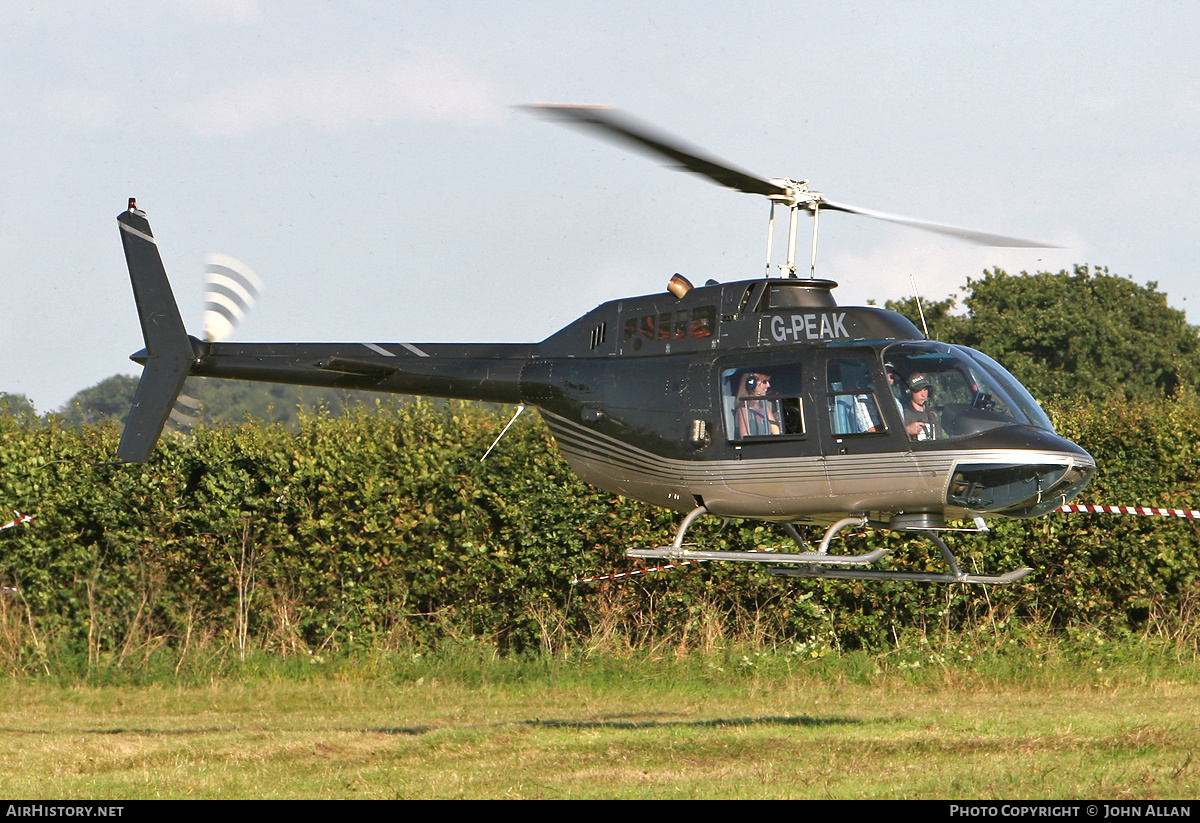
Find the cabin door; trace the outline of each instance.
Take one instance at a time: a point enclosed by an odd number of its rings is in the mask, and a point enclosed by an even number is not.
[[[904,431],[898,401],[890,389],[878,356],[871,350],[838,349],[826,353],[819,377],[821,382],[819,395],[821,441],[830,488],[841,509],[848,512],[860,512],[883,508],[914,485],[916,465]]]

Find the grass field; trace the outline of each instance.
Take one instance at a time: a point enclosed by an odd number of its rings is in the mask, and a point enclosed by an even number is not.
[[[783,651],[666,657],[494,660],[483,654],[423,658],[396,654],[329,663],[297,661],[248,665],[201,682],[197,675],[172,682],[63,684],[14,678],[0,685],[0,795],[32,799],[233,798],[1028,798],[1146,799],[1194,798],[1200,785],[1200,666],[1175,654],[1130,653],[1132,647],[1114,656],[1038,652],[948,664],[937,655],[831,655],[814,661]]]

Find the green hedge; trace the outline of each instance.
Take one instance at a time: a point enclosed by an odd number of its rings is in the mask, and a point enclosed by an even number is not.
[[[963,563],[994,572],[1029,564],[1038,572],[1013,586],[992,588],[782,579],[745,565],[711,563],[618,581],[571,586],[573,578],[640,567],[623,556],[624,548],[668,543],[680,516],[592,489],[575,479],[534,414],[524,415],[484,464],[478,461],[508,416],[472,405],[416,402],[338,417],[308,416],[299,434],[249,424],[197,430],[188,437],[166,436],[146,467],[99,465],[114,456],[119,432],[112,426],[73,429],[38,424],[30,418],[0,416],[0,506],[36,515],[35,523],[0,533],[0,581],[21,591],[0,601],[0,659],[15,669],[47,666],[47,655],[66,652],[91,662],[132,660],[164,646],[181,651],[209,646],[295,653],[480,639],[502,650],[627,645],[683,649],[736,640],[878,650],[908,632],[989,631],[1030,625],[1062,631],[1187,633],[1197,596],[1197,530],[1193,521],[1108,515],[1054,514],[1036,521],[996,522],[992,534],[950,538]],[[1187,396],[1156,403],[1111,402],[1053,410],[1060,431],[1092,451],[1102,468],[1080,502],[1194,508],[1200,465],[1200,403]],[[714,549],[785,545],[780,530],[754,522],[722,524],[708,517],[691,532],[696,541]],[[855,548],[888,542],[898,566],[940,565],[936,552],[891,534],[848,537]]]

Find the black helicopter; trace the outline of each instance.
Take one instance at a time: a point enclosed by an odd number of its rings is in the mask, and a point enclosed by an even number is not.
[[[787,206],[791,215],[785,277],[771,278],[769,227],[767,277],[695,287],[677,274],[665,292],[606,302],[538,344],[392,343],[235,343],[196,339],[185,331],[147,218],[133,202],[118,219],[146,346],[131,358],[145,367],[117,455],[123,462],[146,462],[187,376],[195,375],[478,400],[537,407],[578,477],[606,490],[686,513],[670,547],[628,550],[630,557],[767,562],[782,575],[996,584],[1019,581],[1031,568],[996,575],[965,573],[937,531],[985,531],[987,517],[1030,518],[1048,513],[1076,496],[1096,470],[1088,452],[1055,433],[1051,421],[1024,387],[998,363],[979,351],[929,340],[905,317],[876,307],[838,307],[830,280],[795,276],[797,218],[802,209],[814,218],[813,253],[815,259],[817,218],[823,210],[862,214],[989,245],[1035,247],[1046,244],[936,224],[831,202],[801,181],[762,178],[718,161],[609,108],[545,105],[532,108],[549,117],[598,131],[734,189],[766,196],[774,207]],[[870,568],[888,549],[854,555],[830,553],[831,539],[851,525],[919,534],[938,547],[948,568],[944,573]],[[691,524],[703,514],[780,523],[801,549],[792,554],[696,550],[682,542]],[[819,525],[826,529],[815,551],[806,545],[795,525]]]

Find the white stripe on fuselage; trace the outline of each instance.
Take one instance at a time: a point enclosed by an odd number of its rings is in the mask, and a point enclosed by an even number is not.
[[[858,455],[822,455],[732,460],[689,461],[662,457],[583,427],[556,415],[540,410],[564,453],[637,476],[648,482],[669,477],[690,484],[718,482],[731,483],[748,482],[785,483],[799,476],[836,475],[849,482],[870,478],[880,480],[917,473],[944,477],[959,462],[978,464],[1030,464],[1045,463],[1068,466],[1088,466],[1077,454],[1040,449],[966,449],[949,451],[873,453]]]

